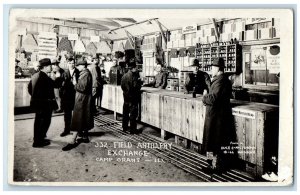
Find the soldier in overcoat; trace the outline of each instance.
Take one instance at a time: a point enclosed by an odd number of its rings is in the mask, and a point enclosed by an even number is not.
[[[217,163],[221,163],[224,158],[226,152],[221,148],[228,148],[231,142],[235,142],[236,138],[234,129],[233,124],[233,119],[231,107],[230,103],[230,99],[232,94],[232,86],[230,81],[224,73],[224,60],[220,58],[213,61],[212,68],[212,74],[213,78],[212,80],[210,89],[208,94],[206,93],[203,94],[203,102],[206,107],[206,111],[204,128],[203,143],[203,152],[207,154],[208,157],[211,161],[213,168],[217,168]]]

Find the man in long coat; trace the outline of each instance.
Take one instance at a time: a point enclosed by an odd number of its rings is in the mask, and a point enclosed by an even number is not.
[[[98,66],[99,62],[99,59],[95,56],[93,56],[91,65],[89,65],[88,69],[90,70],[92,77],[93,84],[92,97],[92,108],[93,113],[95,113],[97,112],[96,105],[96,101],[100,96],[103,89],[103,84],[102,80],[100,67]]]
[[[123,118],[122,123],[123,131],[127,131],[128,129],[128,123],[130,120],[130,133],[132,134],[137,133],[137,125],[136,120],[138,113],[138,105],[140,97],[141,82],[139,77],[139,73],[136,68],[136,64],[134,60],[131,60],[128,65],[129,70],[128,71],[122,78],[121,83],[121,87],[123,91],[124,102],[123,107]]]
[[[45,139],[47,132],[51,122],[52,112],[55,109],[57,109],[54,93],[54,81],[46,75],[51,72],[51,60],[48,58],[44,58],[39,61],[39,65],[40,71],[33,75],[28,85],[28,91],[31,96],[30,105],[34,111],[36,115],[35,114],[34,129],[34,138],[33,147],[41,147],[49,145],[50,141]]]
[[[72,56],[68,56],[67,60],[68,68],[63,74],[62,76],[63,80],[60,90],[61,103],[61,107],[64,112],[64,118],[65,126],[64,131],[59,135],[63,137],[69,134],[70,134],[71,126],[72,112],[74,107],[75,101],[75,93],[76,93],[74,84],[73,83],[74,78],[77,82],[78,81],[79,73],[78,69],[75,68],[74,59]]]
[[[208,159],[212,160],[211,162],[213,168],[217,168],[217,163],[221,162],[224,155],[224,150],[220,150],[222,146],[230,146],[230,142],[236,140],[234,133],[233,124],[233,120],[230,102],[232,88],[231,83],[224,73],[224,59],[220,58],[213,61],[212,68],[212,74],[213,78],[210,89],[208,94],[204,93],[203,102],[206,107],[206,112],[204,128],[203,143],[203,151],[208,155]]]
[[[76,64],[76,66],[80,73],[79,74],[78,82],[75,80],[73,80],[73,84],[75,85],[75,92],[76,90],[75,99],[75,103],[72,120],[71,126],[71,130],[78,132],[77,136],[79,137],[77,141],[87,143],[89,143],[88,132],[90,130],[94,127],[94,121],[92,111],[92,76],[90,72],[87,68],[87,62],[84,60],[79,60]]]

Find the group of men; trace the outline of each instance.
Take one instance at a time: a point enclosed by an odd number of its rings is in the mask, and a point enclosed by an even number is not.
[[[52,61],[48,58],[40,59],[38,66],[38,70],[32,77],[28,85],[28,91],[31,96],[30,104],[36,115],[34,125],[34,136],[33,147],[42,147],[50,144],[50,140],[46,139],[48,129],[50,125],[53,111],[60,112],[64,112],[64,118],[65,126],[64,131],[59,135],[63,137],[69,134],[71,130],[76,132],[74,135],[74,142],[83,142],[88,143],[89,139],[86,133],[95,126],[93,116],[96,110],[95,105],[95,101],[101,94],[103,85],[100,68],[98,66],[96,57],[93,57],[91,65],[90,66],[85,58],[78,59],[75,65],[75,60],[73,56],[67,56],[67,62],[68,68],[65,70],[59,67],[59,60]]]
[[[71,130],[76,132],[74,135],[74,143],[82,142],[89,143],[88,131],[94,127],[93,118],[93,114],[95,111],[95,100],[101,93],[103,85],[101,82],[101,73],[98,64],[97,58],[92,58],[90,67],[85,59],[77,60],[75,68],[74,58],[71,56],[67,58],[68,64],[68,69],[63,71],[59,67],[57,62],[51,63],[50,59],[43,59],[39,61],[39,71],[33,75],[28,87],[28,90],[31,96],[31,106],[35,109],[36,115],[34,126],[34,140],[33,147],[42,147],[50,144],[50,141],[46,139],[47,131],[51,121],[51,115],[53,110],[57,109],[55,94],[59,93],[61,100],[60,108],[64,113],[65,129],[60,136],[65,136],[69,134]],[[206,111],[203,140],[203,151],[207,156],[212,167],[216,167],[218,162],[224,157],[221,148],[223,146],[228,146],[232,140],[232,121],[233,121],[230,103],[231,93],[231,83],[228,78],[224,73],[225,64],[223,58],[218,58],[212,62],[212,80],[207,73],[201,71],[199,63],[196,59],[193,65],[195,73],[190,75],[185,85],[187,94],[191,91],[198,93],[203,94],[203,102],[206,107]],[[123,109],[123,117],[122,126],[124,131],[128,131],[132,134],[137,133],[137,125],[138,105],[141,94],[142,82],[137,69],[135,60],[132,59],[126,62],[126,71],[123,71],[120,83],[123,91],[124,102]],[[156,67],[157,74],[153,82],[145,86],[150,86],[163,89],[167,86],[167,75],[161,69],[161,64]],[[116,58],[116,66],[112,71],[122,71],[122,67]],[[52,64],[55,73],[48,77],[52,70]],[[54,88],[60,89],[56,92]]]

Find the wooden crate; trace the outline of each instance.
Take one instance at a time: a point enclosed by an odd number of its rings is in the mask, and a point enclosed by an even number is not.
[[[186,99],[178,97],[166,96],[161,97],[163,103],[162,124],[162,129],[172,133],[186,138],[190,140],[195,141],[202,144],[203,131],[205,112],[204,106],[201,100],[200,101],[192,98],[188,98]]]
[[[235,123],[237,139],[238,144],[240,148],[238,152],[240,159],[246,162],[246,171],[253,173],[257,176],[262,175],[266,169],[271,156],[276,156],[278,152],[278,122],[279,112],[278,107],[265,104],[254,104],[254,103],[250,106],[245,105],[233,108],[233,112]],[[241,149],[242,147],[247,149]]]

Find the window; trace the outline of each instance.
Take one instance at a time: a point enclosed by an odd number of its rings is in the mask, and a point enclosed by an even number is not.
[[[279,45],[270,45],[272,46],[256,47],[250,49],[252,50],[248,52],[244,52],[244,83],[246,87],[249,86],[274,86],[274,89],[279,86],[280,56],[280,49]]]

